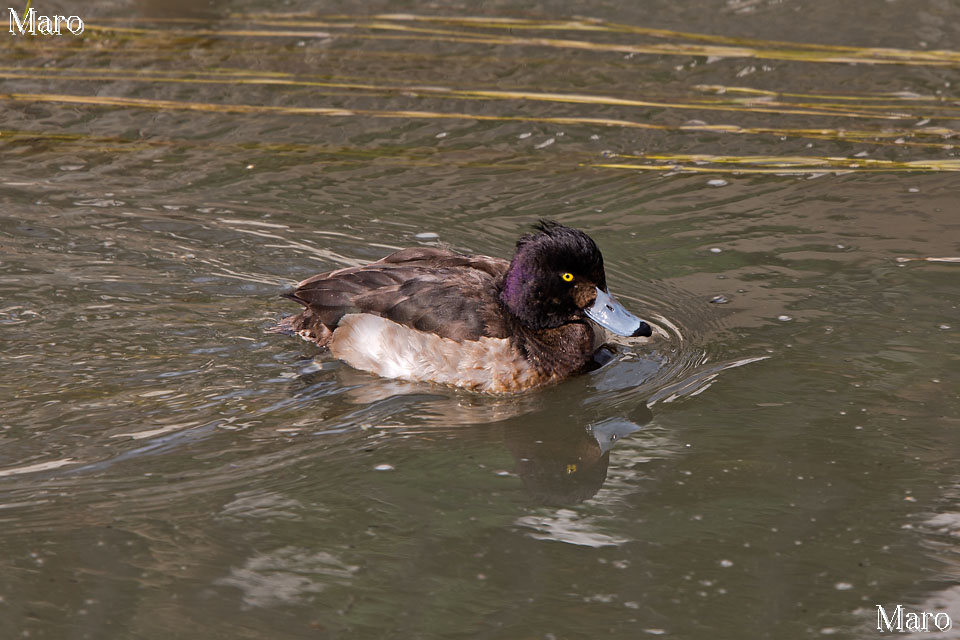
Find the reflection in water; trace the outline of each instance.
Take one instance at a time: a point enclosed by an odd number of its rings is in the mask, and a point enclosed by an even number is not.
[[[593,497],[606,480],[611,448],[616,441],[640,429],[641,425],[622,419],[610,418],[589,424],[584,428],[583,423],[574,418],[564,423],[505,429],[505,440],[516,462],[516,471],[526,489],[538,504],[565,505],[578,503]]]
[[[380,431],[396,437],[449,437],[469,440],[485,432],[499,432],[515,461],[515,471],[536,503],[561,505],[579,503],[592,497],[603,486],[613,446],[652,420],[652,413],[641,400],[645,382],[658,379],[656,363],[648,362],[641,366],[646,372],[639,375],[628,366],[620,374],[620,384],[612,383],[603,366],[575,380],[597,387],[590,404],[556,403],[565,393],[564,385],[517,394],[486,395],[438,385],[387,379],[353,369],[325,355],[320,363],[308,357],[301,368],[294,397],[315,407],[316,418],[308,422],[300,421],[283,430],[287,432],[319,427],[318,435],[344,432],[346,425]],[[618,355],[605,348],[606,367],[612,366]],[[526,418],[536,413],[553,415],[552,419]],[[337,427],[331,431],[320,424],[333,423]],[[339,410],[330,402],[342,403]],[[691,393],[687,388],[675,394]],[[309,344],[304,348],[316,352]]]
[[[560,509],[550,515],[542,516],[525,516],[517,519],[516,524],[536,532],[528,534],[535,539],[542,540],[550,540],[579,546],[596,547],[617,546],[628,541],[626,538],[615,536],[597,531],[591,518],[582,516],[578,513],[570,509]]]
[[[330,370],[302,374],[299,379],[305,386],[298,394],[334,393],[348,411],[357,415],[361,428],[377,429],[395,436],[471,438],[479,436],[481,430],[500,432],[515,461],[515,471],[535,502],[546,504],[573,504],[591,498],[600,488],[606,478],[610,452],[617,441],[635,432],[652,419],[652,415],[643,403],[636,403],[628,418],[605,416],[607,409],[598,407],[591,409],[562,405],[557,411],[550,411],[551,395],[564,394],[563,387],[509,395],[485,395],[441,386],[379,378],[338,363],[334,364],[336,385],[323,382],[330,377]],[[527,419],[532,413],[555,413],[555,420]],[[335,421],[338,426],[347,423],[347,416],[340,415]],[[390,415],[389,422],[377,421],[381,415]],[[399,421],[395,418],[399,412],[409,417]]]
[[[322,592],[332,580],[344,582],[350,579],[359,567],[348,565],[327,552],[312,552],[292,547],[284,547],[268,553],[262,553],[248,559],[243,566],[232,568],[229,576],[216,580],[214,584],[236,587],[243,592],[243,601],[247,606],[264,607],[298,603],[307,595]]]
[[[955,481],[941,489],[940,501],[942,505],[938,513],[928,514],[918,527],[924,537],[924,546],[940,563],[939,575],[931,582],[931,587],[891,606],[884,606],[888,610],[892,610],[896,604],[903,604],[908,611],[938,613],[945,613],[950,616],[954,626],[943,633],[931,628],[938,636],[953,639],[960,637],[960,556],[958,552],[957,541],[960,537],[960,481]],[[907,498],[914,498],[909,494]]]

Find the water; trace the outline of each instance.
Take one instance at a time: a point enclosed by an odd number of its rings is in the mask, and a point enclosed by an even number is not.
[[[633,638],[649,636],[728,638],[875,637],[877,605],[960,615],[958,437],[957,156],[958,8],[946,2],[699,2],[490,4],[476,10],[395,2],[315,8],[306,3],[101,3],[94,7],[42,7],[86,19],[84,38],[4,37],[0,133],[0,382],[0,637],[69,638]],[[264,330],[295,307],[276,294],[314,272],[375,260],[398,247],[425,245],[509,257],[514,239],[541,216],[586,229],[603,249],[611,291],[659,330],[653,342],[624,340],[606,367],[551,388],[504,398],[378,379],[321,356],[313,346]]]

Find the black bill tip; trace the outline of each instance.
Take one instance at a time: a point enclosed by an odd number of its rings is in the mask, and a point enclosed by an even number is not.
[[[631,337],[650,337],[652,334],[652,330],[649,324],[642,320],[639,325],[632,335]]]

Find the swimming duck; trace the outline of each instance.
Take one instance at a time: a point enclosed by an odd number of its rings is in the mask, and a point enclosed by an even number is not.
[[[540,221],[534,232],[520,237],[512,261],[477,255],[462,255],[446,249],[420,247],[401,250],[369,265],[341,269],[309,277],[285,295],[306,307],[299,314],[282,320],[277,330],[297,333],[353,367],[386,377],[435,382],[490,393],[514,392],[562,380],[587,368],[604,340],[603,328],[622,336],[651,336],[651,326],[626,310],[608,291],[601,252],[587,234],[551,221]]]

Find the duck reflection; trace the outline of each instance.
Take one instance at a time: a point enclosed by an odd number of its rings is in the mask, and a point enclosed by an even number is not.
[[[504,440],[516,462],[515,469],[525,488],[537,503],[555,506],[575,504],[593,497],[606,481],[611,450],[617,441],[641,429],[643,425],[627,419],[610,417],[584,426],[582,421],[573,418],[560,424],[538,425],[525,428],[504,429]]]
[[[403,436],[443,437],[462,441],[501,441],[514,458],[513,470],[535,503],[553,506],[577,504],[594,496],[606,481],[611,451],[618,441],[638,431],[653,418],[644,402],[604,402],[605,395],[586,383],[579,391],[572,389],[576,382],[532,393],[505,396],[490,396],[402,381],[379,379],[345,366],[334,366],[300,376],[302,398],[315,400],[322,394],[328,412],[324,421],[340,422],[336,415],[357,415],[357,405],[362,405],[364,421]],[[393,426],[378,424],[390,422],[402,424]]]

